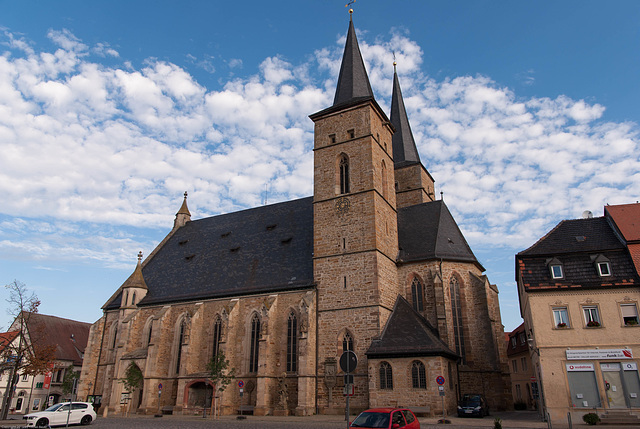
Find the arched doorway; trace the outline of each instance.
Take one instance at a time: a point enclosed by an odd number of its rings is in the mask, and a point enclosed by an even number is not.
[[[211,411],[213,395],[213,386],[208,380],[197,380],[186,386],[184,402],[184,408],[196,411],[202,411],[206,409],[208,414]]]

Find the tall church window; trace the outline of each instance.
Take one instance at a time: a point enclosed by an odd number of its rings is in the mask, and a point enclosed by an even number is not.
[[[114,327],[113,334],[112,343],[111,347],[114,348],[116,347],[116,344],[118,331],[117,323]]]
[[[260,320],[257,314],[254,314],[251,321],[251,334],[250,343],[249,368],[249,372],[255,373],[258,369],[259,354],[259,350],[260,324]]]
[[[123,304],[125,306],[129,305],[128,304],[128,291],[125,291],[124,299]]]
[[[379,369],[380,385],[380,389],[386,389],[393,390],[393,382],[392,369],[391,365],[387,362],[382,362]]]
[[[464,334],[462,322],[462,313],[459,282],[456,277],[452,277],[450,281],[450,295],[453,320],[454,338],[456,352],[462,359],[462,363],[465,363],[465,349]]]
[[[149,317],[146,324],[145,329],[143,332],[143,339],[145,342],[145,346],[149,346],[151,343],[152,335],[153,319]]]
[[[291,312],[288,319],[287,326],[287,349],[286,370],[289,372],[293,372],[297,371],[297,319],[295,314]]]
[[[212,352],[214,356],[218,355],[219,352],[222,329],[222,324],[221,317],[217,316],[214,323],[213,330],[213,348]]]
[[[424,290],[423,286],[417,277],[413,279],[411,289],[412,287],[412,294],[413,308],[418,312],[424,311]]]
[[[181,362],[182,356],[183,346],[185,335],[186,324],[184,320],[180,324],[178,337],[176,361],[175,372],[177,374],[181,373],[180,372]]]
[[[389,198],[388,197],[388,182],[387,177],[386,166],[384,161],[382,161],[381,165],[382,185],[382,194],[385,199]]]
[[[135,305],[136,301],[136,292],[134,291],[132,295],[132,300],[131,304],[134,305]]]
[[[349,332],[346,332],[343,338],[343,352],[347,351],[348,350],[353,351],[353,340]]]
[[[340,192],[340,194],[345,194],[350,192],[350,186],[349,165],[349,161],[347,156],[344,154],[340,157],[339,168]]]
[[[414,361],[412,364],[411,375],[412,373],[412,387],[418,389],[426,389],[426,371],[425,366],[422,362],[418,361]]]

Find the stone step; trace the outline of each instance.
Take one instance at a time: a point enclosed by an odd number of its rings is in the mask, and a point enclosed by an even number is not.
[[[633,425],[640,426],[640,416],[637,415],[625,410],[610,410],[599,416],[601,420],[600,424]]]

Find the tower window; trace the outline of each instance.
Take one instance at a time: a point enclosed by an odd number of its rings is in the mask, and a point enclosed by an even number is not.
[[[353,129],[351,129],[347,131],[348,136],[350,139],[354,139],[355,137],[355,130]]]
[[[336,135],[334,134],[330,134],[329,136],[329,140],[331,144],[337,143],[336,142]]]
[[[424,310],[423,295],[423,286],[418,279],[419,278],[414,278],[412,285],[412,295],[413,305],[414,309],[418,312],[422,312]]]
[[[343,154],[340,159],[339,168],[340,192],[340,194],[345,194],[350,192],[350,188],[349,165],[349,161],[346,155]]]

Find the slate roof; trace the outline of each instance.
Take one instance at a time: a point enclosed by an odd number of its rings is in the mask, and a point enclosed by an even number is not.
[[[439,337],[437,332],[426,319],[416,312],[404,297],[398,295],[393,311],[386,324],[380,338],[374,339],[366,353],[368,358],[386,358],[432,356],[442,356],[453,359],[459,359],[458,355],[447,346]]]
[[[141,306],[162,303],[280,291],[313,286],[313,212],[312,197],[302,199],[191,221],[179,228],[148,262],[143,267],[142,271],[149,293],[137,304]],[[119,307],[120,293],[105,308],[110,309]]]
[[[402,208],[398,210],[399,262],[407,262],[423,260],[441,259],[476,263],[483,272],[484,268],[480,265],[443,200],[439,200]]]
[[[337,106],[354,100],[361,99],[373,98],[373,93],[359,48],[355,31],[352,20],[350,20],[337,86],[333,106]]]
[[[605,217],[565,220],[560,223],[534,245],[516,255],[516,281],[521,281],[526,291],[558,289],[568,289],[639,286],[640,281],[625,246],[616,235]],[[595,262],[596,257],[605,258],[610,262],[611,276],[600,277]],[[549,264],[553,259],[562,263],[564,278],[555,280],[551,277]]]
[[[82,366],[83,356],[88,340],[89,332],[91,324],[49,315],[45,315],[38,313],[30,313],[32,314],[24,319],[28,321],[28,329],[31,336],[43,333],[42,346],[49,346],[51,345],[56,347],[55,358],[58,360],[72,361],[75,366]]]
[[[400,168],[404,166],[420,163],[420,159],[407,115],[397,74],[394,70],[393,88],[391,108],[391,122],[395,129],[392,139],[394,166],[396,168]]]

